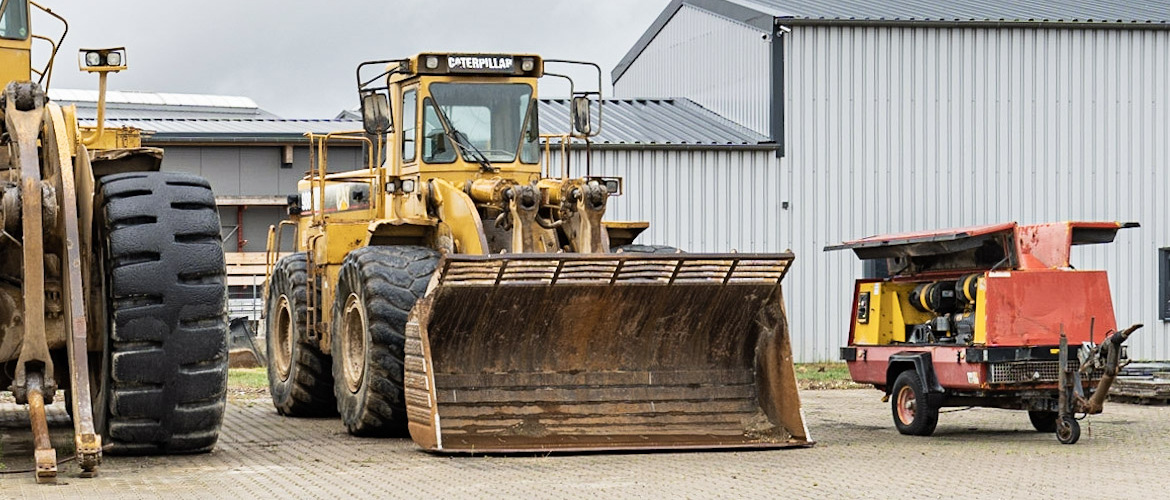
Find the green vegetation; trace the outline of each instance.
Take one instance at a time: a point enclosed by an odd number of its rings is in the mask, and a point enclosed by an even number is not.
[[[800,389],[808,390],[827,389],[846,389],[861,388],[865,386],[852,382],[846,363],[838,362],[823,362],[821,363],[808,363],[795,365],[796,376]]]
[[[268,381],[266,368],[260,368],[233,368],[229,370],[228,383],[230,389],[249,392],[259,389],[268,389]]]

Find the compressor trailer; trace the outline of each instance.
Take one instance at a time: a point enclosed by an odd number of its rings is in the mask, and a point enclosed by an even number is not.
[[[933,434],[941,407],[975,406],[1026,410],[1036,431],[1055,432],[1060,443],[1071,444],[1079,440],[1078,414],[1099,414],[1124,356],[1122,344],[1141,324],[1117,331],[1106,271],[1075,269],[1068,263],[1072,245],[1112,242],[1120,228],[1137,227],[1136,223],[1098,222],[1066,222],[1038,225],[997,224],[960,229],[869,237],[829,247],[825,250],[852,249],[872,272],[856,282],[848,344],[840,350],[854,381],[883,390],[897,428],[901,434],[927,436]]]

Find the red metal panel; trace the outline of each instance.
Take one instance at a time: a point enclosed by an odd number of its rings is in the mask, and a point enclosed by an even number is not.
[[[1020,260],[1019,269],[1052,269],[1069,267],[1069,254],[1072,245],[1088,243],[1099,243],[1112,240],[1116,231],[1124,227],[1136,227],[1136,223],[1123,224],[1118,222],[1086,222],[1068,221],[1062,222],[1021,226],[1017,228],[1016,237],[1017,253]],[[1077,240],[1077,234],[1085,235],[1094,234],[1096,238]],[[1102,233],[1108,235],[1103,239],[1099,239]]]
[[[1069,267],[1069,257],[1071,245],[1071,224],[1067,222],[1054,223],[1023,226],[1017,228],[1016,237],[1017,254],[1019,259],[1019,269],[1052,269]]]
[[[886,372],[889,365],[889,357],[898,353],[930,352],[935,373],[940,385],[949,390],[971,390],[988,388],[987,364],[983,363],[967,363],[963,356],[967,346],[857,346],[857,359],[847,363],[852,379],[858,383],[884,386],[886,382]]]
[[[1116,325],[1106,271],[1035,270],[1024,272],[990,272],[984,280],[986,298],[986,346],[1033,346],[1058,344],[1062,325],[1070,344],[1090,341],[1090,324],[1095,317],[1094,340],[1101,341],[1107,331],[1116,329]]]
[[[911,232],[887,235],[878,235],[845,242],[835,248],[851,248],[876,244],[909,244],[936,241],[942,239],[956,239],[979,236],[1005,231],[1013,230],[1016,226],[1015,222],[1004,223],[939,230]]]

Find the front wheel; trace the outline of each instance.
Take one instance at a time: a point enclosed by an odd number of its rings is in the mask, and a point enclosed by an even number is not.
[[[1061,417],[1056,421],[1056,434],[1059,442],[1063,444],[1074,444],[1079,440],[1080,434],[1080,430],[1079,423],[1070,415]]]
[[[908,370],[899,374],[894,383],[891,400],[891,406],[894,423],[899,432],[906,435],[929,436],[934,432],[937,424],[939,408],[932,403],[925,390],[924,385],[916,371]]]
[[[334,299],[331,346],[333,362],[332,369],[337,408],[350,434],[364,436],[394,435],[404,432],[406,425],[404,385],[404,332],[409,313],[418,299],[425,294],[431,277],[438,263],[438,253],[428,248],[413,246],[362,247],[347,255],[340,270],[338,285]]]

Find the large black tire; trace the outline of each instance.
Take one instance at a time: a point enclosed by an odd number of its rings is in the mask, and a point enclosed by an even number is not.
[[[107,176],[100,181],[99,210],[95,217],[99,278],[103,278],[107,335],[95,380],[100,387],[93,387],[95,426],[112,452],[130,454],[209,452],[216,444],[225,406],[228,363],[228,336],[226,280],[219,220],[214,198],[207,180],[191,175],[159,172],[141,172]]]
[[[1056,431],[1057,427],[1058,413],[1053,411],[1028,411],[1029,418],[1034,428],[1039,432],[1051,433]]]
[[[658,254],[669,254],[684,253],[683,251],[675,247],[663,245],[653,245],[629,244],[617,247],[612,250],[616,253],[635,253]]]
[[[900,373],[895,380],[890,400],[893,419],[896,427],[899,432],[906,435],[929,436],[933,433],[937,425],[939,409],[925,391],[925,387],[916,371],[912,370],[907,370]]]
[[[267,368],[270,392],[275,407],[281,415],[293,417],[321,417],[335,415],[336,410],[329,356],[322,353],[318,347],[306,341],[307,295],[307,254],[297,253],[278,259],[272,272],[266,304],[266,336],[268,359]]]
[[[337,400],[337,408],[346,427],[351,434],[362,436],[403,435],[406,424],[403,381],[404,369],[404,331],[409,312],[425,292],[438,262],[438,253],[428,248],[413,246],[362,247],[350,253],[342,264],[334,305],[332,341],[334,390]]]

